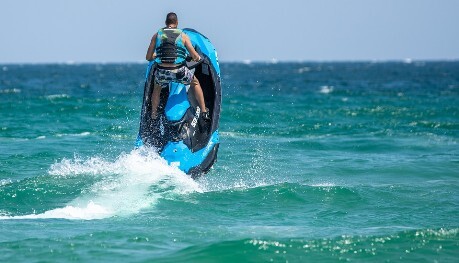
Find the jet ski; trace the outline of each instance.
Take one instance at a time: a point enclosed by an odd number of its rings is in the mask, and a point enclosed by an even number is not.
[[[187,28],[183,30],[189,37],[195,49],[201,57],[201,61],[197,62],[186,61],[188,67],[195,70],[194,74],[198,79],[202,88],[206,106],[209,111],[210,122],[201,122],[200,115],[201,111],[194,98],[188,94],[189,85],[173,82],[169,82],[169,88],[162,88],[156,119],[152,119],[151,115],[152,109],[151,98],[154,87],[154,74],[157,64],[153,61],[149,63],[146,72],[143,101],[141,112],[139,133],[136,142],[136,148],[145,147],[154,148],[170,165],[175,166],[192,177],[196,178],[208,172],[216,160],[219,146],[219,135],[218,131],[221,108],[221,94],[220,71],[216,50],[208,38],[195,30]]]

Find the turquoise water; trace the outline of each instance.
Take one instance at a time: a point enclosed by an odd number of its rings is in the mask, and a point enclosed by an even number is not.
[[[221,142],[218,161],[207,176],[194,181],[162,160],[151,150],[133,150],[137,134],[146,64],[0,65],[0,262],[7,262],[267,262],[329,262],[342,261],[367,262],[458,262],[459,249],[459,62],[309,63],[250,64],[222,63],[223,110],[220,126]]]

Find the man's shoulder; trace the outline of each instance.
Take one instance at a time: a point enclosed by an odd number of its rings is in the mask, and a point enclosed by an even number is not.
[[[182,30],[181,34],[183,35],[181,36],[188,39],[190,37]]]

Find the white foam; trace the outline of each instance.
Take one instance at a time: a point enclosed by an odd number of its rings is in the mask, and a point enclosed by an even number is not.
[[[64,137],[68,136],[73,137],[81,137],[91,135],[91,132],[87,131],[85,132],[83,132],[75,134],[59,134],[61,133],[54,135],[57,137]]]
[[[0,186],[5,186],[3,185],[11,184],[13,181],[10,179],[1,179],[0,182]]]
[[[308,67],[303,67],[298,69],[298,73],[303,74],[301,73],[308,72],[310,71],[310,68]]]
[[[402,61],[406,64],[410,64],[414,61],[410,58],[406,58]]]
[[[321,85],[320,90],[319,92],[324,94],[328,94],[332,92],[333,92],[334,88],[333,86],[322,86]]]
[[[70,96],[66,94],[52,94],[54,95],[50,95],[46,96],[46,99],[52,100],[54,99],[69,98],[70,98]]]
[[[137,213],[143,209],[150,208],[161,198],[170,198],[170,196],[187,194],[194,192],[202,192],[200,186],[192,179],[177,168],[168,166],[166,161],[159,157],[153,150],[139,149],[127,154],[123,153],[114,161],[108,161],[98,157],[92,157],[86,160],[76,157],[71,160],[65,159],[52,165],[49,171],[50,175],[59,178],[93,176],[99,180],[80,196],[63,207],[50,210],[40,214],[32,214],[21,216],[2,216],[0,219],[35,219],[52,218],[89,220],[106,218],[116,216],[125,216]]]
[[[9,93],[19,93],[22,91],[19,89],[14,88],[12,89],[4,89],[0,90],[0,93],[8,94]]]
[[[331,182],[323,182],[321,183],[312,184],[309,186],[316,187],[334,187],[337,185]]]
[[[68,206],[48,211],[41,214],[32,214],[21,216],[0,216],[0,219],[47,219],[51,218],[58,219],[76,219],[85,220],[100,219],[108,217],[114,214],[103,207],[92,202],[89,202],[86,207],[82,207]]]

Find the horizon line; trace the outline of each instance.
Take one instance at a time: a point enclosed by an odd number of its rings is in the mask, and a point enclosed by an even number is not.
[[[266,64],[299,63],[388,63],[399,62],[403,63],[430,62],[458,62],[459,58],[446,58],[424,59],[402,58],[404,59],[357,59],[353,60],[349,59],[335,59],[313,60],[279,60],[275,59],[263,60],[251,60],[247,59],[243,60],[227,60],[219,61],[219,63],[230,64],[230,63],[239,64]],[[0,60],[0,65],[69,65],[94,64],[145,64],[150,63],[146,60],[130,61],[74,61],[70,60],[68,61],[52,61],[44,62],[46,61],[34,62],[1,62]]]

